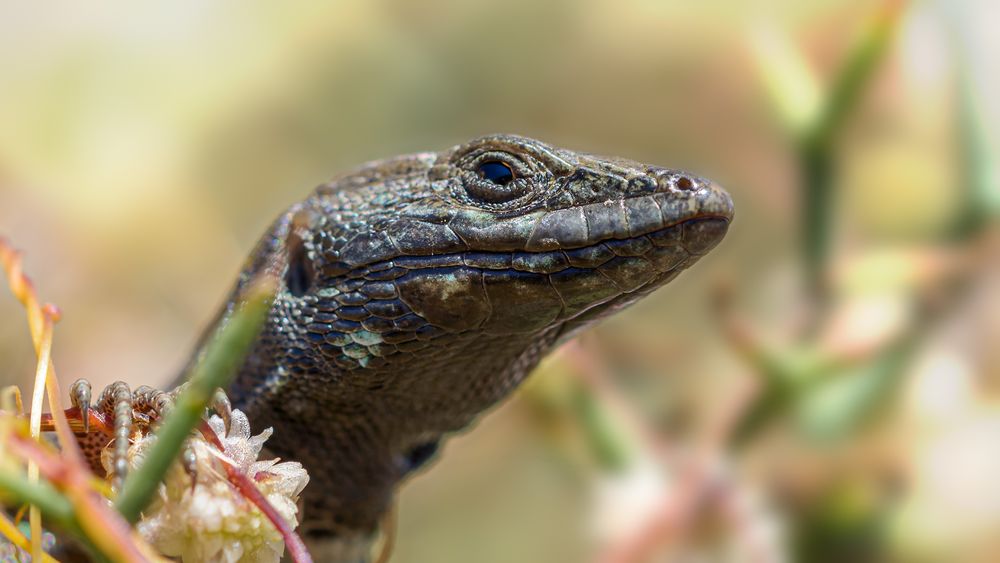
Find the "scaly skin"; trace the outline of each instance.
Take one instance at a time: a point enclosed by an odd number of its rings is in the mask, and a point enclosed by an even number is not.
[[[716,184],[690,174],[626,160],[571,152],[522,137],[494,134],[439,153],[421,153],[369,163],[320,187],[277,219],[253,251],[216,326],[229,315],[246,284],[266,270],[283,281],[263,330],[229,392],[234,407],[244,410],[256,429],[275,428],[268,446],[278,456],[303,462],[311,477],[304,494],[303,529],[311,539],[333,547],[317,560],[352,560],[363,555],[368,540],[392,502],[398,484],[435,454],[441,440],[508,395],[556,343],[658,289],[716,245],[726,232],[734,210],[729,196]],[[512,172],[513,178],[487,179],[498,170]]]
[[[522,137],[495,134],[439,153],[423,153],[373,162],[329,182],[280,216],[256,247],[233,295],[260,270],[270,267],[285,280],[262,333],[229,393],[235,407],[244,410],[257,428],[275,427],[270,449],[282,457],[303,462],[312,477],[305,493],[304,528],[311,534],[351,534],[373,530],[392,500],[398,483],[432,456],[443,436],[467,426],[476,416],[508,395],[554,345],[589,324],[628,305],[668,282],[721,240],[733,213],[731,198],[715,184],[689,174],[630,161],[570,152]],[[478,171],[483,162],[503,162],[514,172],[515,181],[505,186],[485,180]]]

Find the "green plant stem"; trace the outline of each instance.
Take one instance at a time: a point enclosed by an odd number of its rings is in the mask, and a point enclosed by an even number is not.
[[[4,500],[13,505],[30,504],[37,506],[47,518],[54,522],[67,531],[81,537],[85,536],[75,519],[75,510],[71,502],[54,488],[44,482],[32,483],[25,479],[6,471],[0,471],[0,487]]]
[[[587,442],[600,466],[608,472],[614,473],[623,471],[634,461],[635,453],[626,432],[617,422],[607,407],[593,389],[584,384],[576,382],[572,394],[572,404],[573,410],[580,424]]]
[[[844,125],[847,116],[854,110],[861,95],[870,82],[875,70],[885,55],[898,27],[906,2],[899,0],[885,0],[868,29],[859,38],[837,74],[817,120],[808,135],[810,143],[823,146],[834,137]]]
[[[269,283],[258,283],[252,285],[243,307],[237,310],[206,349],[194,368],[188,385],[178,398],[156,434],[156,442],[141,465],[127,477],[115,506],[128,521],[134,523],[139,519],[141,512],[152,499],[158,486],[194,428],[199,422],[216,389],[228,387],[240,363],[245,357],[265,320],[273,295],[273,285]]]
[[[8,471],[0,471],[0,491],[2,491],[2,500],[12,505],[20,505],[31,504],[38,507],[47,521],[52,523],[74,537],[88,552],[91,559],[100,563],[111,561],[107,556],[99,550],[80,525],[77,519],[75,507],[70,500],[46,482],[32,483],[25,479]]]
[[[828,300],[826,281],[833,227],[834,189],[836,181],[833,148],[837,137],[871,79],[878,64],[884,57],[895,34],[905,2],[898,0],[887,0],[881,7],[871,26],[859,39],[844,62],[813,125],[807,129],[799,142],[799,164],[802,177],[802,248],[806,288],[815,306],[814,319],[806,333],[811,333],[823,318]]]
[[[830,255],[833,226],[833,191],[835,179],[832,151],[828,145],[808,143],[801,147],[799,157],[804,191],[802,203],[802,247],[806,287],[815,309],[814,313],[817,318],[821,318],[829,300],[827,272]]]
[[[1000,209],[1000,194],[995,193],[998,180],[989,139],[980,105],[981,101],[977,97],[968,65],[961,61],[958,88],[957,118],[959,138],[959,154],[961,175],[962,200],[960,209],[949,234],[952,240],[963,241],[979,233],[989,220]]]

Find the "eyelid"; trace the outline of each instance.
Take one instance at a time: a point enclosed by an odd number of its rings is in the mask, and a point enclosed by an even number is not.
[[[482,164],[488,162],[498,162],[506,165],[510,168],[516,179],[529,176],[536,172],[535,168],[517,156],[513,154],[501,151],[483,151],[469,155],[471,157],[467,162],[467,166],[474,171]]]
[[[517,177],[504,184],[494,182],[481,176],[478,172],[467,172],[464,188],[467,194],[476,200],[483,203],[497,205],[516,200],[529,192],[528,183],[522,178]]]

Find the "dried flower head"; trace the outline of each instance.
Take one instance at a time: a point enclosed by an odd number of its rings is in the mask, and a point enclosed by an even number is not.
[[[250,478],[280,515],[294,528],[297,524],[297,498],[308,482],[308,474],[299,462],[281,462],[277,459],[258,460],[262,447],[271,434],[270,428],[255,436],[251,435],[249,423],[244,413],[234,409],[228,434],[219,416],[209,418],[209,425],[225,449],[221,452],[215,445],[199,436],[190,439],[190,446],[196,458],[194,481],[179,463],[172,468],[152,505],[145,510],[138,526],[139,533],[165,556],[180,557],[183,561],[242,562],[278,562],[284,549],[282,537],[263,513],[240,493],[227,478],[223,463],[229,463]],[[129,451],[129,467],[137,467],[155,440],[155,435],[149,434],[135,439]],[[105,458],[107,470],[111,460]]]

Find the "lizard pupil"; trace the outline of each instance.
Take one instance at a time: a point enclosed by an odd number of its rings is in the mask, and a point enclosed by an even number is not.
[[[514,173],[510,166],[505,163],[498,161],[486,161],[478,165],[478,171],[482,178],[499,185],[506,185],[514,180]]]

